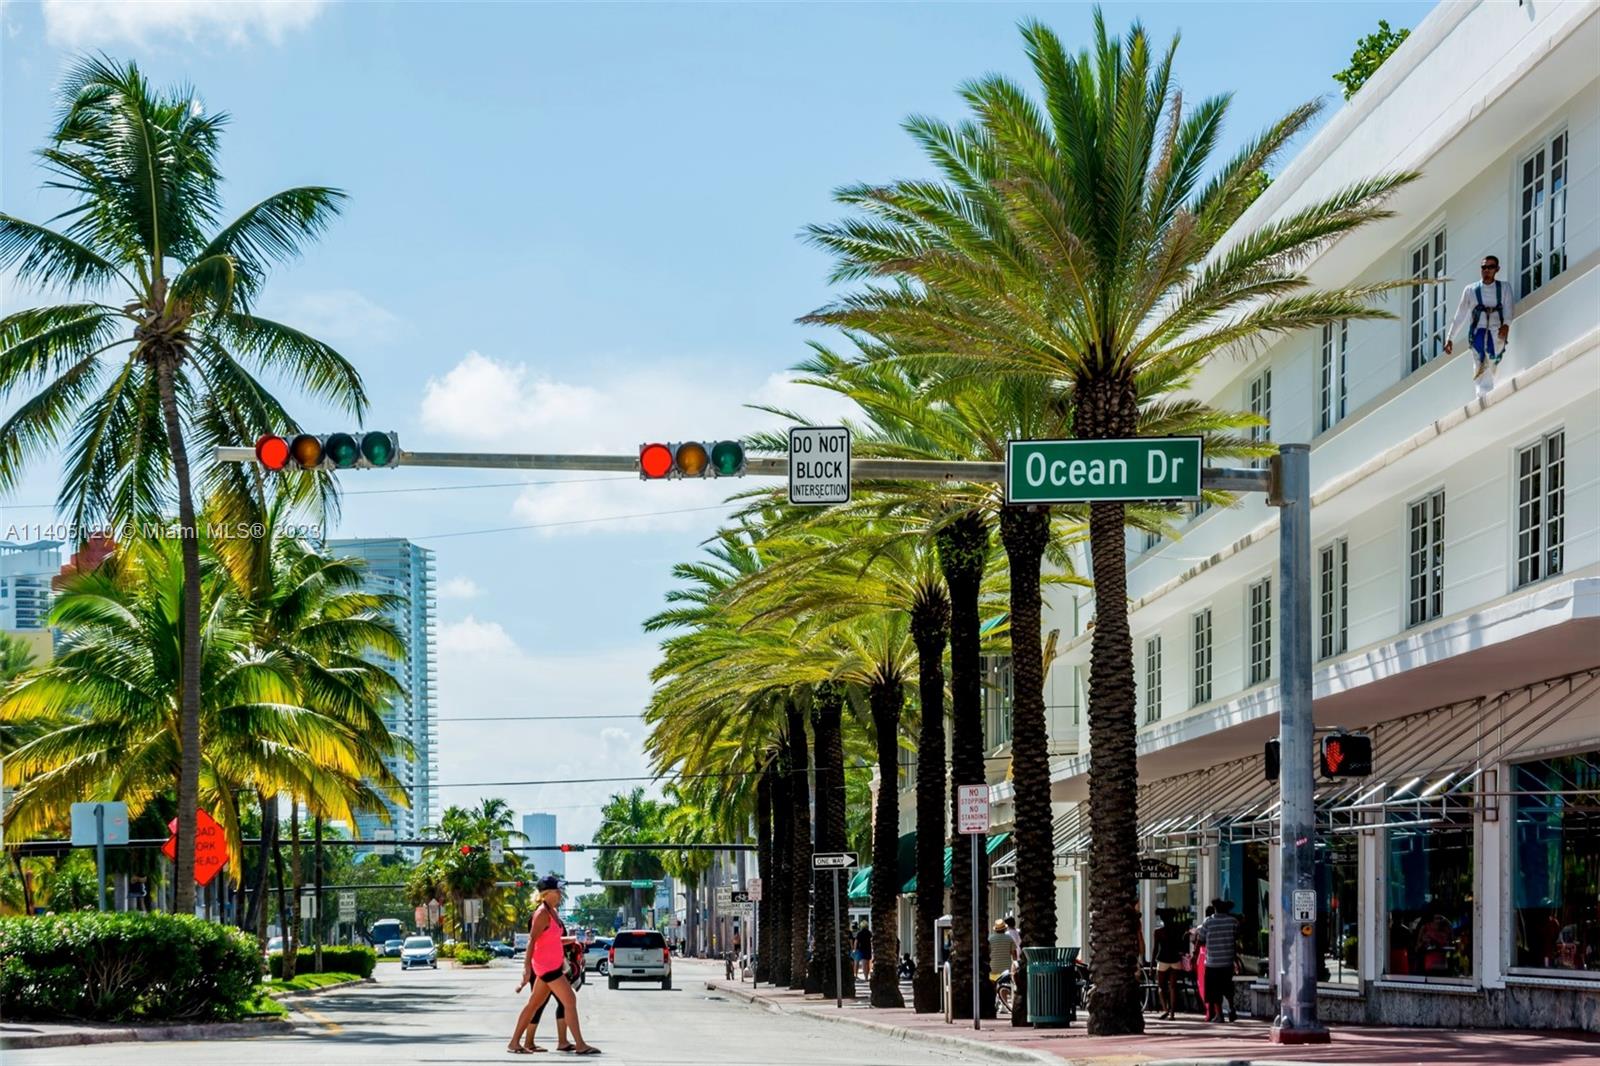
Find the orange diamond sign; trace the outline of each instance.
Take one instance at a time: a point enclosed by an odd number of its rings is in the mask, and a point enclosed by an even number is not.
[[[201,809],[196,812],[195,881],[202,886],[208,885],[228,862],[228,853],[223,829],[207,811]],[[163,845],[160,851],[172,861],[176,861],[177,822],[175,818],[169,824],[169,831],[173,834]]]

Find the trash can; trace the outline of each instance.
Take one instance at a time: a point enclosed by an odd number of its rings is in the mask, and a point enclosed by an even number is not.
[[[1027,965],[1027,1001],[1028,1021],[1035,1026],[1048,1028],[1069,1026],[1075,1019],[1078,997],[1077,976],[1071,949],[1030,947],[1024,949]]]

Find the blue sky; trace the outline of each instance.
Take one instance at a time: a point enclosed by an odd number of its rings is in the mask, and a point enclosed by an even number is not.
[[[911,112],[959,118],[958,84],[994,70],[1026,78],[1016,22],[1040,16],[1076,45],[1088,39],[1090,7],[1080,4],[683,5],[12,3],[0,8],[0,195],[6,212],[40,220],[52,212],[30,153],[49,126],[55,84],[72,56],[90,48],[136,59],[157,83],[189,82],[234,119],[222,156],[234,208],[293,183],[334,184],[352,194],[348,210],[323,241],[271,282],[263,309],[333,342],[362,369],[373,403],[367,426],[395,429],[413,450],[631,451],[644,439],[737,435],[768,421],[740,405],[775,401],[826,419],[833,405],[805,395],[783,375],[818,335],[793,321],[829,298],[826,258],[797,239],[804,224],[836,218],[830,190],[843,183],[923,174],[925,168],[898,123]],[[718,520],[716,486],[509,474],[403,470],[352,475],[338,536],[407,535],[438,551],[441,718],[489,714],[635,714],[646,700],[654,648],[638,624],[661,603],[672,563],[692,556]],[[1114,30],[1139,17],[1161,40],[1182,29],[1177,71],[1187,100],[1232,90],[1230,149],[1297,102],[1321,95],[1338,107],[1334,73],[1379,18],[1414,27],[1431,5],[1413,3],[1107,4]],[[444,724],[440,744],[441,781],[451,783],[642,774],[636,721]],[[610,785],[445,788],[445,803],[503,794],[520,810],[556,810],[564,837],[587,840]],[[6,525],[48,522],[57,471],[42,465],[0,508]],[[0,308],[24,306],[33,298],[1,279]],[[338,419],[298,403],[304,424],[342,429]],[[591,519],[683,509],[681,513],[606,522]],[[511,525],[544,527],[452,537]]]

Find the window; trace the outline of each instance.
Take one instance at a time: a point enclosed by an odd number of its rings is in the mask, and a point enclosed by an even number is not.
[[[1413,810],[1391,811],[1392,826],[1387,831],[1388,876],[1387,881],[1388,922],[1386,971],[1389,975],[1429,978],[1464,978],[1472,975],[1473,910],[1475,862],[1470,812],[1459,812],[1452,818],[1419,820]]]
[[[1013,683],[1012,662],[1009,656],[985,656],[982,661],[984,681],[984,704],[987,745],[993,749],[1011,741],[1013,733]]]
[[[1408,573],[1408,625],[1414,626],[1442,615],[1445,498],[1442,490],[1409,504]]]
[[[1600,900],[1600,809],[1592,799],[1600,787],[1600,749],[1512,767],[1515,814],[1513,872],[1514,967],[1600,973]]]
[[[1149,531],[1142,531],[1140,535],[1141,552],[1148,552],[1156,548],[1160,543],[1162,536],[1159,532]]]
[[[1413,249],[1410,258],[1410,273],[1412,278],[1433,283],[1415,285],[1412,289],[1410,312],[1410,371],[1416,371],[1442,352],[1447,324],[1446,291],[1443,283],[1446,277],[1446,233],[1442,229]]]
[[[1320,628],[1319,658],[1325,659],[1344,653],[1347,649],[1348,614],[1347,609],[1348,581],[1348,547],[1346,539],[1341,538],[1322,548],[1319,554],[1319,606]]]
[[[1146,708],[1145,719],[1146,723],[1153,723],[1160,720],[1162,707],[1161,666],[1162,658],[1161,639],[1158,635],[1145,640],[1145,690]]]
[[[1562,130],[1522,162],[1520,174],[1519,279],[1519,295],[1525,297],[1559,275],[1566,267],[1565,243],[1567,176],[1567,132]]]
[[[1212,611],[1208,608],[1195,614],[1192,619],[1193,677],[1193,704],[1198,706],[1211,701],[1212,695]]]
[[[1564,536],[1564,431],[1558,431],[1517,452],[1517,586],[1523,586],[1562,572]]]
[[[1266,424],[1250,427],[1251,441],[1262,442],[1270,439],[1271,396],[1271,370],[1267,369],[1247,384],[1247,402],[1250,413],[1261,417]],[[1266,467],[1267,459],[1257,459],[1251,464],[1256,467]]]
[[[1359,986],[1359,863],[1357,838],[1354,834],[1322,832],[1316,843],[1315,871],[1317,894],[1317,912],[1318,982]]]
[[[1320,385],[1319,389],[1320,403],[1319,430],[1326,432],[1345,417],[1347,405],[1346,374],[1346,360],[1348,341],[1348,320],[1324,325],[1322,332]]]
[[[1271,675],[1272,633],[1271,594],[1271,578],[1264,578],[1248,587],[1248,683],[1253,685],[1267,680]]]

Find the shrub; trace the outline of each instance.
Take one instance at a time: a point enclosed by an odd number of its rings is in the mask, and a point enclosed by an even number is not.
[[[377,955],[373,949],[362,946],[325,946],[322,951],[323,961],[320,972],[314,969],[314,949],[302,947],[297,953],[296,973],[329,972],[352,973],[364,978],[370,977],[376,965]],[[282,979],[282,953],[274,953],[269,958],[270,976],[275,979]]]
[[[77,912],[59,915],[0,919],[0,1013],[13,1018],[65,1018],[96,1021],[181,1020],[236,1017],[244,1013],[259,980],[258,941],[246,932],[191,916],[160,913]]]
[[[463,965],[486,965],[490,960],[491,956],[488,951],[474,948],[459,948],[454,957]]]
[[[444,944],[438,945],[437,950],[438,957],[443,958],[453,959],[457,957],[458,945],[453,943]]]

